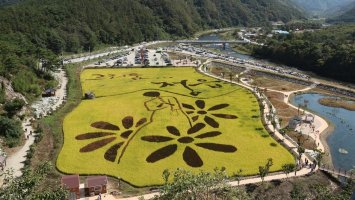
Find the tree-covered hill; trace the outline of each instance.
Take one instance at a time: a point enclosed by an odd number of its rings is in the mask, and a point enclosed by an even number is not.
[[[146,40],[154,40],[170,37],[186,37],[199,30],[211,27],[215,28],[239,25],[260,25],[277,20],[288,21],[302,16],[299,12],[279,3],[278,0],[250,0],[246,1],[234,0],[74,0],[28,0],[0,10],[0,29],[1,35],[15,34],[22,35],[30,39],[33,44],[39,47],[48,48],[57,53],[62,50],[75,52],[82,47],[87,50],[89,46],[93,47],[98,43],[122,44],[133,43]]]
[[[355,0],[290,0],[293,2],[304,9],[306,11],[310,13],[315,15],[319,15],[328,17],[340,12],[344,11],[344,7],[351,3],[355,3]]]
[[[355,3],[354,1],[353,5],[349,5],[352,6],[344,13],[338,16],[328,19],[327,22],[332,23],[355,23]]]
[[[355,25],[340,25],[338,26],[333,26],[320,30],[312,32],[297,33],[291,34],[288,36],[280,36],[276,39],[272,39],[264,46],[255,48],[255,54],[259,56],[284,63],[288,65],[297,67],[303,70],[314,72],[318,74],[339,80],[355,83],[354,75],[355,71]]]
[[[15,4],[0,7],[0,75],[12,80],[17,80],[27,87],[15,88],[20,93],[32,93],[37,82],[35,76],[46,77],[42,73],[35,69],[40,58],[47,60],[46,66],[51,67],[57,55],[63,52],[79,52],[93,50],[100,44],[120,45],[131,44],[144,41],[184,37],[188,37],[197,31],[205,29],[232,26],[264,25],[272,21],[282,20],[287,21],[297,18],[302,18],[302,14],[298,11],[280,3],[279,0],[20,0]],[[2,0],[2,2],[13,3],[17,0]],[[38,88],[34,90],[38,93]]]
[[[22,0],[0,0],[0,6],[2,6],[14,4],[19,2]]]

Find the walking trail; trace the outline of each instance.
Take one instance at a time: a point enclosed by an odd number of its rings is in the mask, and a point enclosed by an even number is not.
[[[22,126],[26,140],[24,145],[18,150],[6,158],[6,165],[4,169],[4,172],[8,170],[12,171],[14,177],[18,177],[22,175],[21,169],[24,167],[24,163],[26,159],[26,156],[29,150],[31,145],[33,144],[35,139],[35,135],[34,130],[32,126],[31,121],[34,120],[32,117],[28,117],[23,120],[22,125]],[[66,93],[66,86],[68,81],[64,71],[60,70],[56,75],[57,75],[60,87],[57,90],[55,95],[58,99],[59,100],[48,109],[55,110],[65,101]],[[4,176],[0,176],[0,187],[1,185],[2,187],[3,183]]]
[[[297,171],[286,176],[284,173],[280,174],[273,174],[265,177],[263,181],[269,181],[289,178],[303,176],[308,174],[313,171],[309,167],[303,167]],[[211,74],[205,71],[203,66],[211,61],[208,59],[205,63],[201,64],[198,70],[208,76],[228,82],[236,84],[246,88],[256,93],[259,99],[261,98],[260,94],[257,94],[254,90],[252,86],[245,82],[240,83],[219,77]],[[271,91],[279,92],[284,94],[284,102],[290,106],[294,108],[299,109],[290,103],[289,104],[289,99],[290,95],[295,93],[307,91],[313,88],[315,86],[313,85],[306,88],[289,92],[287,92],[267,89]],[[283,143],[288,147],[295,153],[298,154],[296,144],[283,136],[277,129],[274,134],[278,139],[283,140]],[[244,185],[249,184],[263,182],[259,176],[254,178],[249,178],[238,181],[234,181],[227,183],[233,186]],[[327,129],[328,123],[322,118],[316,115],[312,114],[315,116],[315,129],[321,133]],[[124,200],[139,200],[139,198],[150,199],[159,194],[157,192],[139,196],[124,198],[118,198]],[[268,106],[264,106],[264,117],[268,127],[270,130],[274,130],[273,126],[266,116],[270,111]],[[314,136],[314,138],[319,145],[318,148],[319,150],[324,151],[324,147],[319,137],[320,134]],[[107,194],[102,196],[102,200],[114,200],[119,199],[111,195]],[[98,197],[85,197],[87,198],[82,198],[82,200],[96,200]],[[301,161],[303,161],[307,158],[312,164],[312,162],[306,155],[302,154]],[[303,111],[307,114],[311,114],[308,111]],[[314,171],[318,170],[318,166],[313,170]],[[266,105],[265,99],[263,104]]]

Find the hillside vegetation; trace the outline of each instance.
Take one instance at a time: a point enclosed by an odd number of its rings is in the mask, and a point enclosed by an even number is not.
[[[355,65],[355,26],[352,25],[334,26],[314,32],[306,32],[298,34],[292,34],[288,36],[279,36],[278,38],[269,40],[266,46],[259,47],[254,49],[254,54],[263,57],[276,61],[282,62],[288,65],[297,67],[303,70],[311,71],[321,75],[340,80],[354,83]]]
[[[310,13],[311,14],[325,16],[330,16],[337,13],[345,10],[346,6],[350,4],[355,2],[354,0],[290,0],[293,2],[304,10]]]
[[[62,52],[79,52],[93,50],[100,44],[120,45],[131,44],[144,41],[171,38],[189,37],[195,32],[203,29],[242,25],[242,26],[257,25],[264,25],[271,21],[281,20],[285,21],[301,17],[300,13],[275,0],[256,0],[250,1],[228,0],[74,0],[25,0],[13,5],[0,8],[0,74],[10,79],[17,79],[27,86],[22,88],[19,92],[29,94],[34,93],[38,95],[38,88],[34,85],[40,85],[42,81],[36,80],[36,75],[45,79],[49,78],[45,72],[49,68],[55,68],[56,58]],[[39,58],[44,61],[44,69],[37,69]]]
[[[327,20],[327,22],[332,23],[354,23],[355,21],[355,3],[354,1],[354,5],[346,12],[336,17],[331,18]]]

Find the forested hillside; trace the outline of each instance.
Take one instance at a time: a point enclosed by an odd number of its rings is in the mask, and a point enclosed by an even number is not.
[[[0,0],[0,6],[9,5],[14,4],[21,1],[22,0]]]
[[[276,39],[273,39],[268,42],[266,46],[256,48],[254,53],[259,56],[267,58],[276,61],[282,62],[288,65],[297,67],[303,70],[312,71],[318,74],[344,81],[355,83],[354,73],[355,75],[355,25],[341,26],[334,26],[314,32],[306,32],[299,34],[292,34],[288,36],[280,36]]]
[[[191,36],[194,32],[204,29],[240,25],[245,26],[266,24],[270,21],[282,20],[286,21],[296,18],[302,18],[301,14],[276,0],[176,0],[24,0],[16,4],[0,8],[0,75],[16,80],[21,81],[21,85],[27,85],[20,88],[15,88],[18,92],[32,94],[34,90],[38,95],[38,81],[35,75],[45,77],[42,72],[35,69],[40,58],[46,61],[44,67],[53,67],[56,56],[62,52],[79,52],[93,50],[100,44],[120,45],[131,44],[144,41]]]
[[[335,14],[343,9],[343,7],[351,3],[352,2],[354,4],[355,0],[290,0],[293,2],[304,9],[306,11],[312,14],[324,16],[330,16],[334,14]]]
[[[348,11],[338,16],[328,19],[327,22],[332,23],[355,23],[355,1],[352,6],[352,7],[349,8],[351,9],[347,9]]]

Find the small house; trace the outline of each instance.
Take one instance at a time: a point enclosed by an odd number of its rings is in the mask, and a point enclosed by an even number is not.
[[[42,97],[51,97],[56,95],[56,90],[52,88],[48,88],[50,89],[46,89],[46,90],[42,92]]]
[[[102,194],[107,192],[107,185],[108,181],[106,176],[89,176],[91,177],[87,177],[85,181],[85,194],[86,196],[90,196],[97,195],[101,193]]]
[[[61,180],[62,187],[68,190],[69,190],[70,194],[69,196],[72,197],[76,197],[74,198],[79,199],[80,197],[80,182],[79,175],[66,175],[68,176],[63,176]]]

